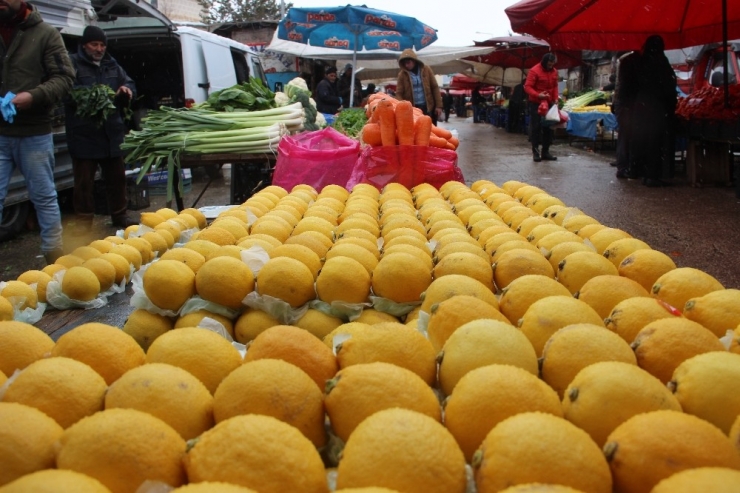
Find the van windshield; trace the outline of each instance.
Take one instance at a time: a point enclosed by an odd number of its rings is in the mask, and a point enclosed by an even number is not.
[[[724,84],[724,78],[723,55],[728,56],[728,83],[732,85],[737,83],[737,75],[738,57],[740,53],[731,51],[715,54],[708,68],[708,79],[711,86],[720,87]]]

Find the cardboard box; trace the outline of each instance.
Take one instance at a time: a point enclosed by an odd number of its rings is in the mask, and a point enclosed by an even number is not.
[[[687,176],[692,186],[713,185],[727,185],[730,181],[730,166],[732,162],[732,156],[729,143],[721,142],[690,140],[688,144],[686,162]]]

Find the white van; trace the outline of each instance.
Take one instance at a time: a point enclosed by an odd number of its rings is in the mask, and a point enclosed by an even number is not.
[[[142,0],[31,0],[46,21],[59,29],[70,52],[77,51],[77,41],[87,25],[94,24],[105,30],[108,38],[108,51],[119,63],[136,83],[138,96],[135,106],[136,113],[140,118],[147,110],[162,106],[182,107],[205,101],[210,93],[246,81],[251,76],[267,82],[258,53],[246,45],[193,27],[178,26],[151,5]],[[0,224],[0,242],[11,238],[23,229],[31,207],[24,179],[17,171],[12,177]],[[73,183],[71,159],[67,153],[63,122],[64,110],[61,104],[55,114],[54,137],[56,162],[55,179],[57,191],[71,190]]]

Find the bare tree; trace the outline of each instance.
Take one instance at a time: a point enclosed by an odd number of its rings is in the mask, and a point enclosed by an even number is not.
[[[203,22],[209,24],[221,22],[240,22],[270,20],[280,20],[280,8],[279,3],[274,0],[198,0],[198,2],[203,8],[203,14],[202,18]],[[285,5],[286,11],[292,6],[292,2]]]

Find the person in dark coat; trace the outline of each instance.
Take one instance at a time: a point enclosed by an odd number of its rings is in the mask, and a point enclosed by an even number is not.
[[[441,94],[442,99],[444,116],[444,122],[448,122],[451,110],[453,103],[453,97],[450,93],[450,89],[445,89],[445,92]]]
[[[102,125],[92,119],[79,117],[76,113],[76,105],[70,97],[66,108],[65,123],[68,148],[73,161],[74,179],[74,192],[73,201],[76,217],[74,234],[85,234],[91,230],[94,217],[94,198],[93,191],[96,171],[100,165],[113,226],[124,228],[139,222],[127,216],[127,199],[124,153],[120,148],[127,130],[121,111],[113,111]],[[128,105],[135,97],[135,84],[113,57],[106,52],[107,40],[104,31],[96,26],[88,26],[84,31],[76,53],[70,57],[77,73],[74,88],[89,87],[100,84],[109,86],[115,93],[115,104],[120,108]]]
[[[337,85],[337,71],[336,67],[328,67],[324,73],[324,78],[318,84],[316,88],[316,94],[315,98],[317,106],[317,110],[322,113],[334,115],[342,109],[342,104]]]
[[[637,78],[637,91],[634,110],[634,134],[632,139],[635,163],[638,170],[644,170],[643,182],[647,187],[663,186],[663,166],[668,150],[666,143],[666,136],[670,129],[670,123],[674,118],[677,101],[676,76],[664,53],[664,43],[662,37],[654,35],[648,38],[643,46]]]
[[[629,52],[618,59],[617,76],[613,101],[613,111],[618,121],[618,137],[616,151],[617,178],[630,178],[634,179],[639,177],[639,172],[634,161],[633,144],[634,126],[633,115],[638,89],[638,72],[640,68],[640,60],[641,54],[637,52]]]
[[[352,101],[352,106],[359,107],[362,101],[362,83],[358,76],[353,76],[353,66],[349,63],[345,65],[343,72],[339,78],[337,83],[339,94],[342,99],[342,103],[344,107],[350,107],[350,96],[352,93],[352,81],[354,77],[354,97]]]
[[[523,83],[521,83],[515,86],[509,99],[507,125],[507,131],[511,133],[516,133],[520,132],[524,125],[526,96]]]

